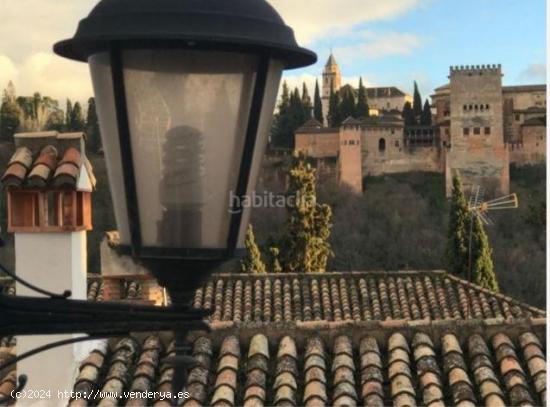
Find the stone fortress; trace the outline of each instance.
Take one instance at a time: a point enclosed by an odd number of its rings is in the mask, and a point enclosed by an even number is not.
[[[416,171],[445,173],[447,194],[450,194],[452,175],[459,174],[466,188],[474,184],[482,185],[491,196],[509,193],[509,164],[523,165],[544,162],[546,158],[546,85],[502,86],[502,70],[501,65],[451,66],[449,76],[449,83],[436,89],[432,96],[432,126],[405,126],[401,114],[404,103],[413,100],[411,96],[394,87],[367,88],[370,113],[368,118],[347,118],[339,128],[330,128],[312,118],[295,132],[295,150],[306,154],[315,160],[321,174],[327,173],[360,194],[365,187],[364,177]],[[328,60],[323,73],[323,104],[324,118],[328,115],[329,93],[341,89],[341,72],[332,54]]]

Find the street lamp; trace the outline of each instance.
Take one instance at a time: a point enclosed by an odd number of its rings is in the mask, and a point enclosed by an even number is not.
[[[249,211],[241,206],[242,199],[255,187],[268,137],[269,128],[283,69],[301,67],[317,62],[316,54],[297,45],[293,32],[274,9],[264,0],[102,0],[80,24],[74,38],[56,43],[53,51],[64,57],[89,63],[92,77],[117,224],[121,238],[121,249],[146,265],[173,296],[192,291],[219,264],[242,254]]]
[[[0,294],[0,335],[33,335],[83,332],[90,336],[54,343],[24,354],[0,368],[53,347],[98,336],[121,335],[139,331],[172,330],[176,331],[176,356],[172,362],[177,366],[173,382],[174,389],[182,389],[183,366],[189,360],[184,356],[183,333],[188,329],[208,327],[202,322],[208,310],[191,310],[185,303],[190,293],[220,264],[243,253],[245,231],[250,215],[242,205],[243,198],[254,188],[259,173],[282,71],[316,63],[315,53],[297,46],[293,32],[265,0],[102,0],[80,24],[74,38],[57,43],[53,49],[58,55],[90,64],[116,219],[123,250],[145,265],[170,292],[174,305],[164,308],[131,304],[97,303],[68,299],[70,291],[59,295],[47,292],[20,279],[0,264],[0,268],[20,282],[51,298],[13,297]],[[19,387],[24,386],[25,377],[21,375]]]

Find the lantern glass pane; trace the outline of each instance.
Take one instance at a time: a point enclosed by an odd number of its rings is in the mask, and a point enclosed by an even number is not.
[[[262,107],[252,164],[247,191],[247,195],[252,198],[253,193],[256,189],[269,137],[275,105],[284,66],[284,62],[277,60],[271,60],[270,63]],[[238,248],[244,248],[247,227],[250,221],[251,209],[250,205],[243,208],[243,212],[238,241]],[[264,191],[257,191],[259,196],[262,196]],[[264,205],[270,204],[272,200],[268,200]],[[249,198],[248,202],[252,201]]]
[[[127,50],[122,53],[127,105],[139,209],[142,242],[143,246],[175,248],[226,248],[231,215],[229,211],[231,193],[236,188],[244,145],[259,57],[253,55],[222,52],[186,50]]]
[[[126,206],[126,199],[124,186],[116,111],[113,87],[110,57],[108,53],[93,54],[89,59],[89,63],[96,101],[96,105],[99,122],[109,181],[116,221],[120,237],[120,243],[126,245],[130,244],[129,224]],[[106,187],[101,184],[100,188]]]

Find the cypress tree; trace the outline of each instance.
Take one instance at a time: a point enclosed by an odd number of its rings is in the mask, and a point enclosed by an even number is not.
[[[468,269],[468,265],[469,221],[470,215],[465,197],[462,190],[462,185],[459,177],[455,175],[453,181],[452,195],[450,209],[448,237],[446,256],[447,263],[449,271],[455,274],[466,276]]]
[[[255,239],[252,225],[249,225],[247,231],[246,235],[245,246],[247,250],[247,254],[245,258],[241,262],[241,270],[243,273],[262,274],[266,273],[266,268],[261,258],[261,254],[259,249],[255,241]]]
[[[494,267],[492,259],[492,251],[489,244],[488,238],[481,222],[478,216],[473,216],[472,247],[472,266],[473,282],[478,285],[494,292],[499,292],[499,285],[494,271]]]
[[[402,117],[404,121],[405,126],[412,126],[417,124],[413,111],[411,103],[408,100],[404,105],[402,113]]]
[[[88,106],[86,124],[86,130],[87,140],[90,150],[94,152],[99,152],[101,145],[100,134],[98,118],[96,110],[95,100],[92,96],[88,101]]]
[[[418,120],[422,114],[423,109],[422,98],[419,91],[418,86],[416,81],[414,81],[414,89],[413,102],[413,106],[412,106],[415,119]]]
[[[317,79],[316,81],[314,99],[314,116],[316,120],[317,120],[322,124],[324,124],[324,118],[323,113],[322,100],[320,95],[320,91],[318,81]]]
[[[70,116],[71,124],[71,128],[70,126],[71,131],[84,131],[86,126],[85,125],[82,108],[79,102],[76,102],[73,107],[72,112]]]
[[[293,162],[289,172],[289,185],[287,193],[288,206],[287,235],[285,246],[285,268],[292,272],[324,272],[329,258],[333,255],[328,239],[330,235],[332,212],[330,206],[318,204],[316,200],[316,189],[315,170],[306,161],[305,156],[300,154],[293,157]]]
[[[339,127],[342,121],[340,114],[340,101],[339,92],[335,92],[331,90],[329,101],[328,119],[330,127]]]
[[[302,104],[304,113],[304,117],[305,121],[309,120],[311,118],[312,108],[312,102],[306,85],[304,81],[303,83],[302,90]]]
[[[353,89],[348,86],[341,88],[340,94],[341,98],[340,107],[340,118],[342,121],[350,117],[356,117],[356,106],[355,97],[353,93]]]
[[[300,90],[296,87],[291,95],[290,100],[290,114],[292,126],[292,146],[294,146],[294,131],[305,123],[306,119],[306,115],[300,94]]]
[[[275,115],[271,134],[272,138],[272,144],[277,147],[293,148],[292,139],[293,141],[293,131],[290,114],[290,91],[287,82],[284,80],[282,87],[282,92],[277,111]]]
[[[423,109],[421,117],[420,122],[422,125],[431,126],[432,122],[432,117],[431,108],[429,103],[426,99]]]
[[[355,117],[358,118],[369,117],[369,109],[367,97],[367,91],[363,84],[362,77],[359,81],[358,96]]]
[[[73,109],[72,104],[70,99],[67,99],[65,117],[65,130],[68,131],[72,131],[72,119]]]

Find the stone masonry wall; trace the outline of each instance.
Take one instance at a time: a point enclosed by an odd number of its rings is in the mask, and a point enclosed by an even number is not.
[[[504,142],[503,129],[503,114],[502,75],[500,65],[493,66],[452,67],[450,75],[451,110],[451,146],[447,158],[446,179],[447,195],[450,196],[452,184],[452,174],[459,174],[466,188],[474,184],[482,185],[489,195],[509,194],[509,156],[508,149]]]

